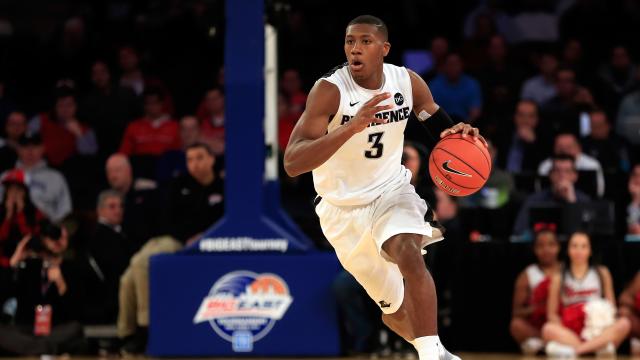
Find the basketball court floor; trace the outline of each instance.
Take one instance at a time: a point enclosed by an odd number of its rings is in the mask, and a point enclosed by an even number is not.
[[[498,353],[459,353],[458,355],[464,360],[541,360],[546,359],[544,356],[532,357],[522,356],[518,354]],[[90,360],[118,359],[118,357],[69,357],[65,356],[57,357],[43,356],[39,358],[35,357],[1,358],[3,360]],[[247,357],[243,359],[260,360],[296,360],[300,359],[309,360],[354,360],[375,359],[370,357],[363,357],[313,358],[303,358],[289,357],[285,358],[271,357],[267,358],[253,357]],[[211,358],[153,358],[142,356],[130,357],[130,359],[167,360],[196,360],[213,359]],[[630,357],[625,355],[607,359],[628,360],[640,360],[640,357]],[[237,360],[241,358],[212,358],[218,360]],[[380,360],[386,359],[393,360],[399,360],[402,358],[387,357],[389,358],[376,358]],[[581,359],[596,359],[593,357],[581,357]],[[126,356],[123,360],[129,359]]]

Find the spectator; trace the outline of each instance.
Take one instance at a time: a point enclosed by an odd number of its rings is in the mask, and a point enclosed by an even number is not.
[[[300,116],[300,113],[291,112],[290,109],[289,104],[284,95],[281,92],[278,96],[278,138],[279,148],[284,154],[284,152],[289,141],[290,136]]]
[[[540,56],[538,66],[539,70],[538,74],[530,78],[524,82],[520,95],[521,99],[532,100],[539,106],[545,103],[556,96],[555,73],[558,67],[558,61],[555,55],[548,53],[544,53]]]
[[[222,90],[218,88],[214,88],[207,92],[199,107],[198,114],[198,118],[200,122],[201,132],[203,139],[210,147],[216,156],[224,153],[225,140],[224,129],[224,111],[225,113],[224,96]]]
[[[17,160],[17,153],[18,141],[22,135],[26,134],[27,126],[27,120],[25,114],[19,111],[15,111],[10,113],[5,122],[5,139],[1,140],[0,155],[0,172],[3,172],[14,167]]]
[[[631,355],[636,356],[640,355],[640,272],[638,272],[631,282],[627,286],[620,295],[618,301],[620,315],[625,317],[631,322]]]
[[[405,140],[402,158],[402,164],[412,173],[410,182],[414,187],[418,195],[427,202],[432,204],[435,203],[435,196],[433,192],[433,184],[428,177],[428,150],[421,144]]]
[[[514,132],[507,138],[502,140],[507,140],[503,146],[504,154],[498,163],[506,170],[513,173],[532,173],[536,171],[539,164],[542,159],[543,153],[541,144],[544,140],[538,134],[538,127],[539,121],[538,108],[535,102],[528,100],[522,100],[517,104],[515,113],[513,118],[515,127]]]
[[[14,112],[16,107],[14,101],[7,94],[7,84],[6,80],[2,74],[0,74],[0,119],[7,119],[10,113]]]
[[[616,174],[621,171],[628,172],[630,165],[630,161],[624,139],[619,138],[616,134],[611,134],[611,125],[606,114],[603,110],[595,109],[589,113],[590,123],[590,135],[582,139],[583,152],[588,155],[596,159],[603,167],[603,171],[607,174]]]
[[[601,66],[598,73],[600,84],[600,96],[601,102],[606,110],[610,114],[615,114],[620,104],[622,97],[633,91],[638,83],[638,77],[640,74],[637,73],[636,66],[632,63],[630,55],[626,47],[622,46],[615,46],[611,52],[610,62]]]
[[[615,312],[615,296],[612,277],[608,269],[604,266],[594,266],[592,262],[592,248],[589,234],[577,232],[570,237],[567,247],[568,259],[562,272],[552,275],[547,304],[547,321],[542,330],[543,339],[547,341],[546,350],[547,355],[551,357],[573,357],[595,352],[599,355],[610,356],[615,356],[616,349],[629,333],[631,324],[627,318],[616,318],[611,325],[603,329],[601,333],[590,336],[583,335],[583,330],[587,327],[586,320],[587,314],[585,309],[588,303],[600,299],[606,300]]]
[[[127,127],[120,146],[120,152],[126,155],[133,156],[148,156],[157,157],[170,150],[180,150],[179,125],[165,112],[163,104],[164,94],[160,89],[148,88],[144,94],[144,117],[129,124]]]
[[[185,149],[194,144],[201,141],[202,136],[201,135],[200,126],[197,118],[193,116],[187,115],[182,118],[179,123],[180,129],[180,136],[182,147],[180,150],[167,151],[157,162],[156,174],[155,178],[159,183],[164,184],[173,179],[187,172],[185,157]]]
[[[430,48],[430,52],[432,60],[432,68],[426,73],[422,75],[423,79],[427,82],[431,82],[434,77],[439,74],[442,74],[444,70],[444,66],[446,57],[449,52],[449,43],[446,37],[441,36],[437,36],[432,39]]]
[[[586,72],[585,67],[585,62],[583,56],[583,49],[582,44],[579,40],[575,39],[570,39],[565,42],[562,52],[561,62],[563,66],[572,69],[576,75],[577,79],[581,81],[585,81]]]
[[[283,72],[280,83],[280,87],[288,102],[290,111],[294,113],[302,114],[306,104],[307,95],[302,88],[302,82],[298,70],[292,69],[288,69]]]
[[[633,147],[632,154],[635,154],[633,160],[636,162],[640,161],[639,152],[640,154],[640,89],[639,89],[627,95],[622,99],[618,112],[616,124],[616,134],[627,140]]]
[[[472,123],[481,115],[482,96],[479,83],[471,77],[463,73],[463,62],[459,54],[454,53],[450,53],[446,58],[444,69],[444,73],[438,75],[430,82],[429,86],[432,92],[434,99],[456,120]]]
[[[43,158],[44,154],[44,148],[40,134],[25,134],[20,139],[18,143],[18,160],[15,167],[23,170],[29,179],[29,191],[31,199],[38,209],[44,213],[46,217],[55,223],[59,223],[69,215],[72,211],[72,201],[67,183],[63,175],[59,172],[49,167]]]
[[[124,210],[122,227],[128,238],[133,245],[133,251],[137,251],[154,233],[154,227],[156,227],[158,209],[157,202],[157,186],[155,182],[147,179],[138,178],[134,180],[131,165],[126,156],[119,154],[115,154],[107,159],[106,166],[106,175],[110,188],[119,192],[124,197]]]
[[[206,145],[197,142],[186,150],[188,173],[175,180],[171,187],[170,198],[168,206],[169,217],[171,221],[171,233],[176,236],[162,236],[150,239],[133,257],[130,265],[121,278],[120,295],[120,307],[118,321],[118,335],[124,342],[123,348],[124,352],[137,353],[145,350],[147,329],[149,324],[148,271],[148,261],[151,256],[161,253],[171,253],[180,250],[184,244],[190,244],[197,240],[204,231],[223,215],[223,197],[222,182],[215,174],[213,169],[215,158]]]
[[[122,230],[123,212],[123,199],[121,193],[115,190],[109,189],[101,192],[98,198],[97,210],[98,220],[94,231],[88,242],[89,271],[86,272],[86,278],[84,287],[83,316],[84,323],[95,324],[112,324],[116,322],[118,311],[118,293],[120,277],[128,265],[133,252],[133,245]]]
[[[541,124],[541,129],[545,137],[551,138],[561,132],[571,132],[577,135],[579,134],[579,117],[581,113],[589,110],[593,105],[593,98],[590,92],[585,88],[579,87],[576,81],[576,74],[572,69],[564,67],[559,69],[556,73],[555,86],[556,84],[556,96],[552,98],[541,106],[541,117],[543,121]]]
[[[551,275],[560,271],[561,264],[558,258],[560,250],[560,243],[552,228],[544,228],[536,233],[533,245],[533,249],[537,262],[526,267],[518,276],[515,283],[513,297],[512,317],[510,327],[510,332],[515,341],[519,344],[524,355],[536,355],[544,346],[541,331],[542,327],[547,320],[547,301]]]
[[[77,102],[73,89],[64,87],[57,90],[54,108],[50,114],[46,113],[42,113],[32,119],[29,123],[29,131],[33,133],[40,132],[44,143],[45,153],[49,163],[54,167],[58,167],[62,165],[69,159],[76,154],[83,155],[93,155],[97,153],[98,146],[94,132],[90,127],[80,122],[77,117]]]
[[[44,216],[35,206],[29,197],[29,191],[25,174],[21,169],[15,169],[4,173],[1,180],[4,190],[4,195],[0,212],[0,216],[2,220],[0,227],[0,267],[8,267],[9,263],[9,257],[14,251],[20,240],[27,236],[32,235],[37,236],[39,233],[39,224],[41,220],[44,220]]]
[[[529,195],[526,199],[519,212],[514,225],[513,233],[517,235],[523,235],[530,227],[530,209],[537,206],[546,206],[550,205],[563,207],[569,204],[584,203],[590,202],[589,196],[576,189],[575,184],[578,178],[578,174],[575,165],[575,161],[572,157],[564,155],[557,155],[551,159],[551,169],[549,173],[550,187],[539,192]],[[576,229],[568,229],[569,232]]]
[[[111,71],[104,61],[95,61],[91,68],[91,87],[84,99],[82,105],[83,112],[91,122],[91,125],[95,130],[99,146],[101,161],[117,150],[127,125],[138,113],[139,104],[134,92],[129,88],[118,85],[112,80]]]
[[[15,280],[12,291],[17,301],[14,325],[0,326],[0,348],[16,355],[72,354],[86,352],[87,348],[84,340],[82,327],[77,321],[76,305],[77,283],[74,278],[74,264],[64,259],[63,254],[68,248],[68,236],[66,230],[45,222],[42,226],[41,237],[35,236],[24,238],[19,244],[11,258],[11,265],[15,272]],[[40,314],[36,320],[36,312]]]
[[[596,159],[583,153],[580,145],[575,135],[568,133],[556,135],[554,146],[554,155],[564,155],[572,157],[575,161],[576,170],[581,171],[596,171],[597,193],[600,197],[604,195],[605,187],[604,175],[600,162]],[[552,158],[547,158],[538,166],[538,174],[542,176],[548,176],[552,167]]]
[[[634,167],[634,171],[632,172],[628,181],[628,189],[631,200],[627,207],[626,221],[627,229],[627,234],[640,237],[640,164]]]

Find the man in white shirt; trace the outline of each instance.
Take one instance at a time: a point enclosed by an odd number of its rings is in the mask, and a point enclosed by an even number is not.
[[[595,171],[597,179],[597,193],[599,197],[603,197],[605,190],[605,182],[602,167],[598,160],[590,156],[583,153],[580,145],[575,135],[571,133],[561,133],[556,136],[554,144],[554,155],[568,155],[575,159],[575,166],[577,171]],[[542,176],[548,176],[552,167],[552,158],[547,158],[538,166],[538,174]]]

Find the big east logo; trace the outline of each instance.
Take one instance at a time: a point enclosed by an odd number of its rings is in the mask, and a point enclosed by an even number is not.
[[[253,350],[253,342],[257,341],[266,336],[273,327],[276,321],[281,319],[293,301],[287,285],[279,276],[269,273],[258,274],[247,271],[235,271],[225,275],[215,282],[208,294],[202,302],[194,318],[194,325],[207,321],[216,333],[224,339],[231,342],[234,351],[241,352],[249,352]]]

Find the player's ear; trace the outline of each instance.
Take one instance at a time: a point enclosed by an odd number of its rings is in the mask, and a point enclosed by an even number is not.
[[[383,45],[383,55],[385,58],[388,54],[390,50],[391,44],[387,41],[385,41]]]

